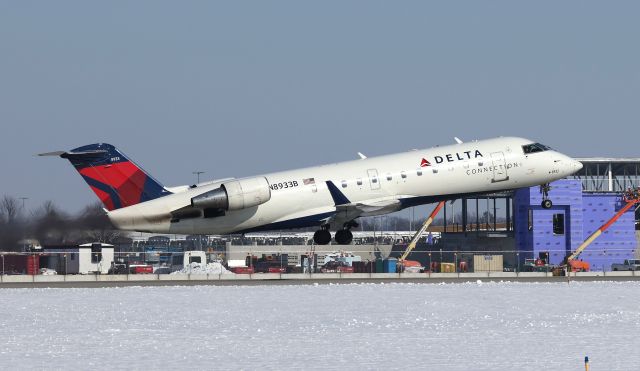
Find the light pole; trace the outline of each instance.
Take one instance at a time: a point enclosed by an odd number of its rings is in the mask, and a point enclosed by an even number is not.
[[[25,216],[25,220],[23,220],[22,234],[23,246],[23,251],[26,252],[26,243],[25,239],[26,229],[26,214]],[[28,197],[20,197],[19,199],[23,200],[22,201],[22,212],[24,215],[25,211],[25,201],[28,200]]]
[[[194,171],[193,174],[196,175],[197,175],[197,183],[195,184],[199,184],[200,182],[200,174],[206,173],[203,171]]]

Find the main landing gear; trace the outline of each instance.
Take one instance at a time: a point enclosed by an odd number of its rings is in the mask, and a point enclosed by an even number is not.
[[[553,205],[552,201],[549,198],[548,194],[551,188],[551,186],[547,183],[540,186],[540,190],[542,194],[542,198],[541,207],[544,209],[550,209]]]
[[[346,223],[345,222],[343,229],[336,231],[335,236],[335,240],[338,244],[343,245],[347,245],[351,243],[353,239],[353,235],[350,229],[359,225],[355,222],[351,221]],[[331,235],[329,229],[330,225],[326,224],[322,226],[322,228],[314,233],[314,242],[319,245],[324,245],[328,244],[331,240]]]
[[[328,244],[331,240],[331,234],[329,230],[329,225],[323,225],[321,229],[315,232],[313,238],[315,243],[319,245],[324,245]]]

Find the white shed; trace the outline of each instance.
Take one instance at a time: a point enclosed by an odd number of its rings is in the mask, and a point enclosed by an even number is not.
[[[55,257],[55,262],[48,267],[55,269],[60,273],[67,274],[92,274],[96,273],[107,274],[114,261],[114,246],[109,244],[97,243],[88,243],[76,247],[50,248],[45,248],[45,251]]]

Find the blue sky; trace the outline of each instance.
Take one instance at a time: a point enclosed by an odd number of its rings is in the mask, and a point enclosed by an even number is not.
[[[0,194],[29,197],[30,208],[50,199],[68,211],[76,211],[96,199],[70,165],[59,159],[34,157],[37,153],[99,142],[113,143],[167,186],[195,182],[194,170],[206,171],[202,179],[249,175],[356,158],[357,150],[371,156],[452,143],[454,135],[466,140],[510,135],[530,137],[573,156],[640,157],[636,144],[640,96],[639,2],[578,1],[556,2],[401,1],[283,1],[257,2],[165,1],[58,1],[54,2],[4,1],[0,3],[0,162],[2,177]]]

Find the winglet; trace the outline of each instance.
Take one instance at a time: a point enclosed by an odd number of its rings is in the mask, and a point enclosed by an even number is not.
[[[360,152],[357,153],[361,159],[365,159],[368,157],[366,156]]]
[[[327,186],[329,190],[333,200],[336,206],[347,204],[351,203],[349,199],[338,189],[332,181],[326,181]]]
[[[457,143],[457,144],[461,144],[464,142],[457,137],[454,137],[454,138]]]

